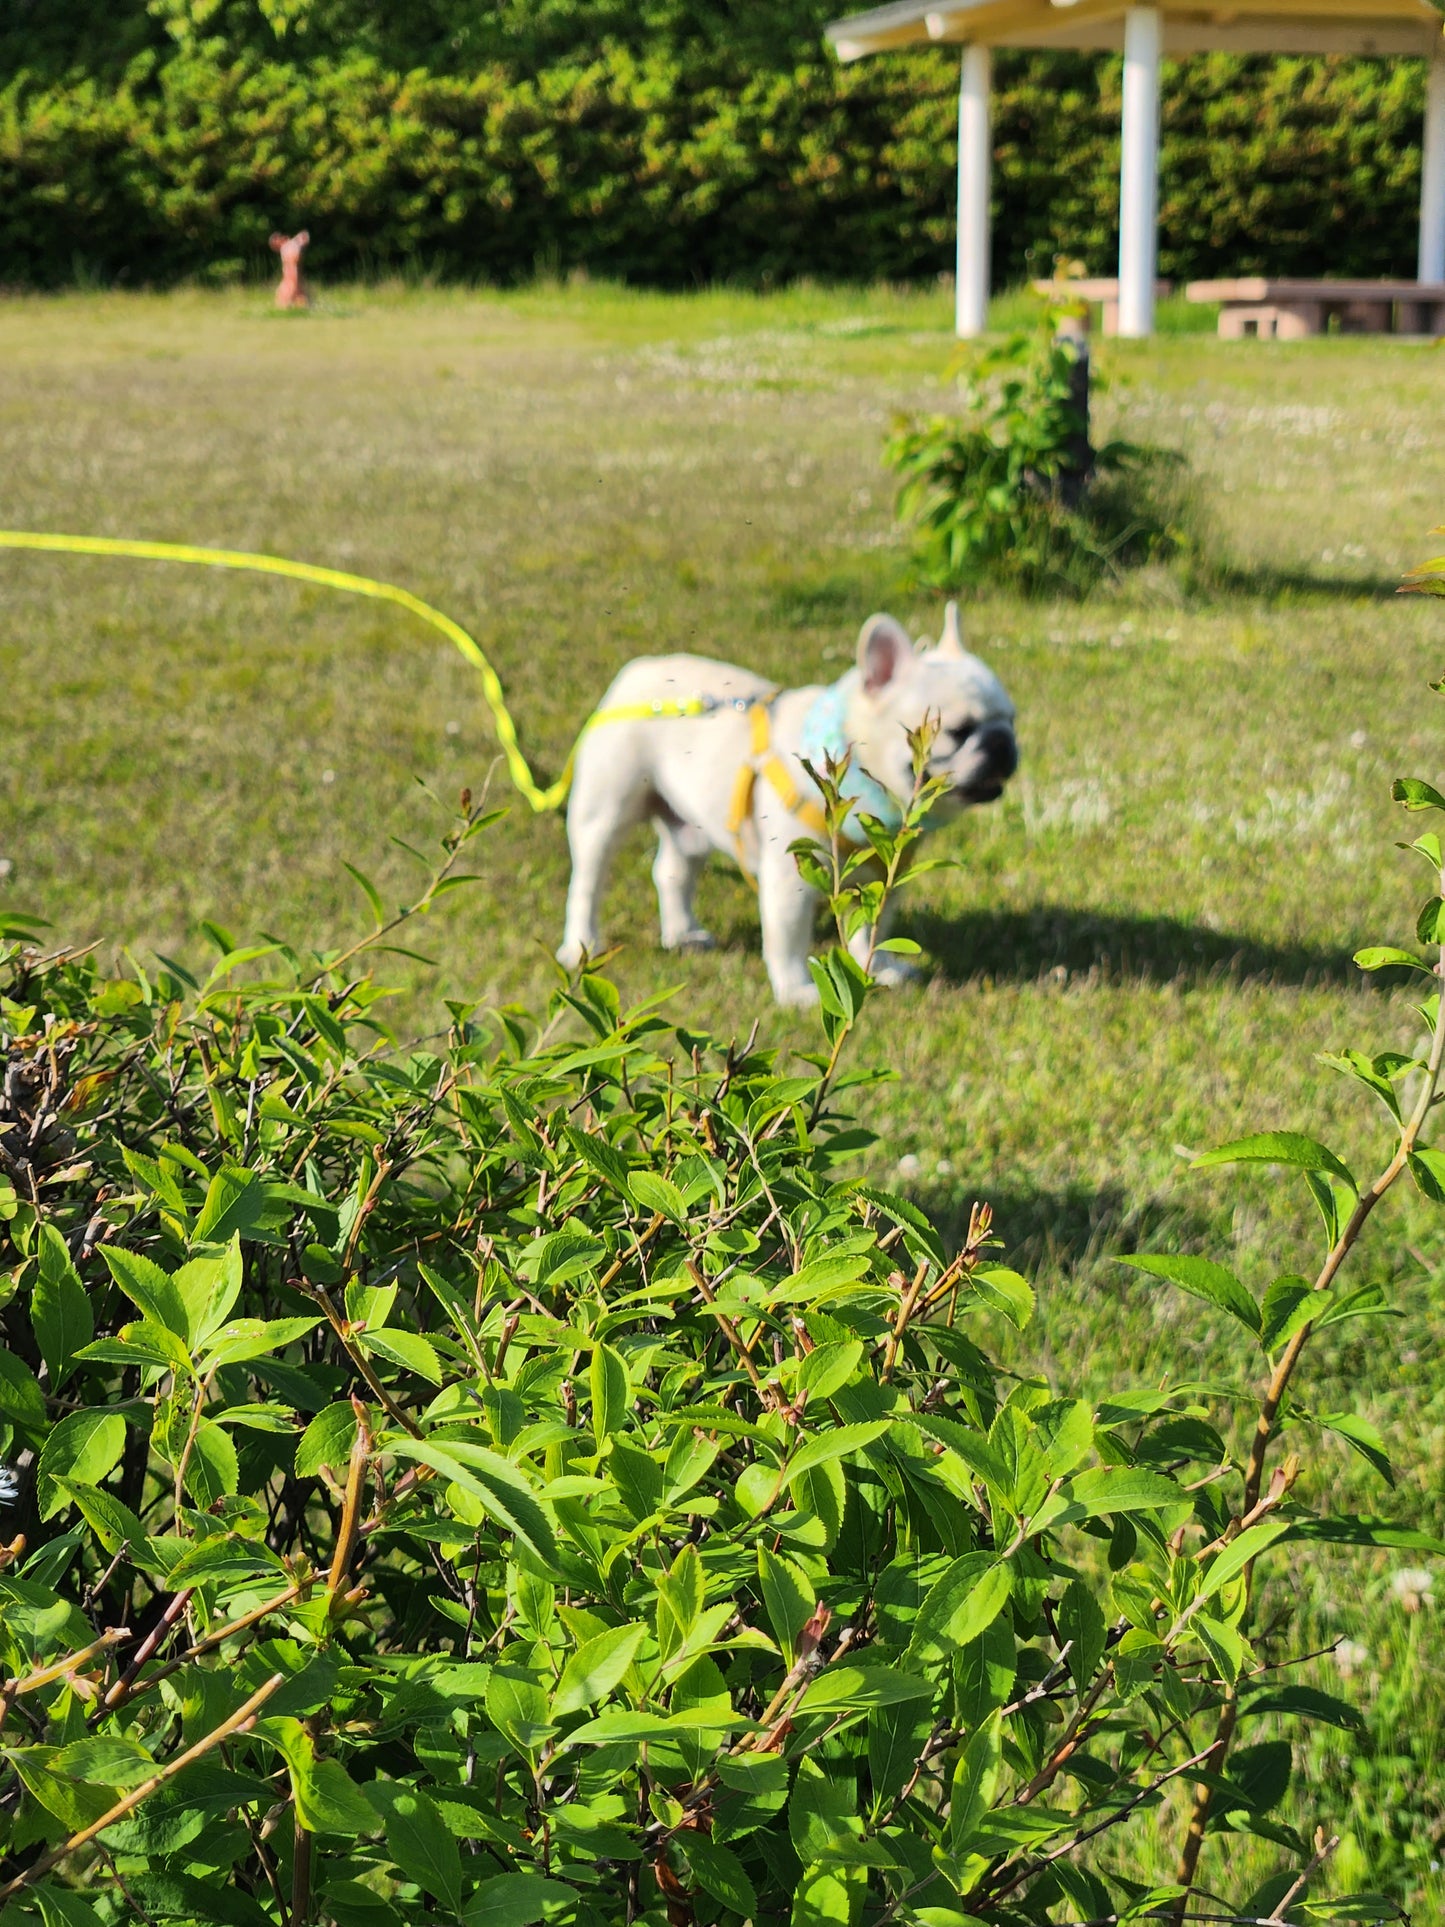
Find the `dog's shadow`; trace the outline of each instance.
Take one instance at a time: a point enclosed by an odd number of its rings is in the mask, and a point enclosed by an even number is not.
[[[1269,944],[1253,936],[1220,931],[1167,916],[1129,915],[1041,903],[1017,909],[979,908],[948,917],[919,906],[906,910],[899,928],[919,943],[939,974],[948,982],[962,986],[983,981],[1032,981],[1052,975],[1095,975],[1111,982],[1194,983],[1208,980],[1259,981],[1290,985],[1362,983],[1348,951],[1312,947],[1304,943]]]
[[[1120,1252],[1197,1247],[1219,1228],[1189,1199],[1130,1195],[1122,1185],[1078,1183],[1054,1190],[981,1178],[973,1182],[963,1170],[943,1190],[935,1180],[902,1188],[925,1210],[950,1247],[961,1243],[967,1231],[970,1207],[976,1201],[989,1203],[1010,1264],[1035,1274],[1065,1277],[1089,1274],[1094,1289],[1123,1294],[1136,1278],[1121,1268],[1116,1275],[1104,1261]]]

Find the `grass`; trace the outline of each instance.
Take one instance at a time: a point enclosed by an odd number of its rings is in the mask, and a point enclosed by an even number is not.
[[[1314,1233],[1282,1179],[1190,1174],[1189,1153],[1251,1128],[1307,1128],[1363,1162],[1379,1152],[1372,1119],[1312,1053],[1352,1043],[1391,1048],[1411,1034],[1402,996],[1363,984],[1347,959],[1360,942],[1406,938],[1422,882],[1395,852],[1394,774],[1441,776],[1440,726],[1424,683],[1445,668],[1441,609],[1391,596],[1445,503],[1445,362],[1424,348],[1376,339],[1231,344],[1179,331],[1147,344],[1101,343],[1106,428],[1184,449],[1199,483],[1215,586],[1158,571],[1083,606],[976,600],[966,627],[1018,700],[1024,764],[1007,799],[951,834],[960,865],[921,890],[907,926],[927,951],[932,981],[875,1008],[862,1051],[900,1076],[866,1098],[875,1169],[956,1223],[976,1196],[991,1199],[1012,1255],[1040,1284],[1040,1317],[1017,1357],[1071,1383],[1254,1375],[1202,1307],[1127,1275],[1110,1254],[1160,1244],[1212,1251],[1258,1284],[1307,1264]],[[0,523],[276,551],[405,584],[470,627],[499,666],[534,761],[550,775],[613,669],[638,651],[693,647],[796,682],[840,673],[863,615],[878,606],[936,628],[937,605],[911,591],[877,451],[895,409],[942,404],[949,297],[866,290],[654,297],[586,286],[501,296],[372,288],[329,291],[309,316],[277,317],[262,293],[12,299],[0,304]],[[409,873],[390,835],[417,840],[435,819],[415,777],[444,794],[485,782],[495,747],[472,670],[399,612],[318,591],[170,566],[0,556],[0,852],[7,905],[45,914],[65,937],[199,958],[201,919],[323,943],[357,931],[365,912],[343,858],[400,899]],[[1306,1651],[1348,1633],[1370,1724],[1359,1739],[1317,1727],[1300,1746],[1290,1818],[1343,1832],[1335,1879],[1384,1887],[1432,1918],[1442,1903],[1444,1645],[1431,1606],[1410,1613],[1391,1584],[1402,1557],[1347,1556],[1289,1578],[1273,1594],[1281,1650]],[[1416,1199],[1387,1204],[1361,1262],[1407,1310],[1398,1326],[1345,1326],[1308,1375],[1314,1410],[1356,1409],[1382,1425],[1400,1470],[1393,1496],[1336,1442],[1319,1447],[1311,1476],[1373,1509],[1445,1523],[1440,1227]],[[567,870],[561,825],[517,807],[481,855],[485,887],[455,899],[418,940],[437,968],[395,961],[402,1019],[419,1035],[436,1023],[440,997],[537,998],[549,983]],[[611,901],[626,994],[682,983],[680,1014],[807,1048],[809,1021],[766,1009],[753,899],[733,875],[709,877],[702,906],[722,948],[684,964],[656,952],[646,843],[628,849]],[[1272,1844],[1241,1837],[1212,1850],[1212,1874],[1237,1894],[1279,1860]],[[1139,1873],[1168,1871],[1174,1837],[1162,1821]],[[1327,1657],[1300,1676],[1339,1686],[1340,1661]]]

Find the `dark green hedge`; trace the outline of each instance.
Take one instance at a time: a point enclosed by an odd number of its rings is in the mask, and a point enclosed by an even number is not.
[[[318,274],[400,265],[500,282],[573,266],[651,284],[930,276],[951,266],[956,54],[930,49],[839,70],[821,43],[827,0],[663,0],[407,1],[331,0],[12,0],[0,33],[0,282],[51,285],[84,276],[135,283],[266,270],[265,239],[275,225],[309,224]],[[1413,269],[1422,63],[1210,57],[1177,65],[1166,79],[1161,268],[1177,275],[1236,270],[1406,272]],[[996,274],[1014,281],[1063,250],[1103,272],[1114,258],[1119,61],[1082,56],[1008,55],[998,61]]]

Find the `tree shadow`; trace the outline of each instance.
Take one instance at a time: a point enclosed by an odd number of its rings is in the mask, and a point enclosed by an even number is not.
[[[946,981],[961,985],[987,978],[1018,982],[1053,976],[1091,975],[1096,979],[1161,983],[1246,980],[1299,986],[1326,983],[1360,985],[1363,981],[1349,951],[1316,948],[1302,942],[1274,945],[1249,935],[1217,931],[1172,917],[1123,915],[1063,905],[1041,903],[1016,909],[979,908],[948,916],[917,906],[906,914],[902,927],[924,947]]]
[[[1215,594],[1276,603],[1312,599],[1385,600],[1394,598],[1400,590],[1400,576],[1363,572],[1353,574],[1321,572],[1307,564],[1233,563],[1226,562],[1216,565],[1209,573],[1208,588]]]
[[[1137,1281],[1123,1268],[1114,1273],[1105,1261],[1110,1257],[1143,1250],[1198,1250],[1221,1230],[1206,1214],[1181,1201],[1146,1195],[1131,1197],[1120,1184],[1074,1185],[1045,1190],[985,1179],[971,1186],[965,1174],[944,1189],[926,1182],[908,1186],[908,1193],[941,1231],[947,1247],[962,1243],[974,1202],[987,1203],[993,1210],[995,1232],[1003,1242],[1003,1261],[1032,1277],[1071,1277],[1089,1273],[1092,1288],[1123,1297]]]
[[[932,1186],[910,1187],[910,1194],[942,1230],[949,1250],[962,1244],[973,1195],[992,1206],[1001,1262],[1023,1274],[1036,1288],[1035,1314],[1022,1331],[1015,1331],[1003,1317],[990,1315],[982,1342],[1001,1365],[1026,1376],[1041,1374],[1061,1392],[1091,1397],[1126,1384],[1174,1383],[1229,1370],[1237,1359],[1240,1332],[1227,1316],[1114,1260],[1141,1251],[1228,1251],[1228,1225],[1189,1202],[1148,1195],[1132,1199],[1117,1185],[1040,1190],[984,1181],[973,1194],[966,1183],[942,1196]]]

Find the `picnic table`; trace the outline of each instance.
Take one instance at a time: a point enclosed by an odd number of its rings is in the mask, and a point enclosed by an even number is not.
[[[1445,283],[1407,280],[1277,279],[1256,276],[1188,283],[1185,292],[1189,301],[1221,304],[1217,330],[1220,338],[1298,339],[1326,332],[1333,317],[1343,333],[1437,334],[1445,331]]]
[[[1117,335],[1119,312],[1119,282],[1117,278],[1042,279],[1031,282],[1033,291],[1054,302],[1081,301],[1102,305],[1103,333],[1107,336]],[[1172,281],[1160,279],[1155,282],[1156,299],[1164,298],[1172,292]]]

